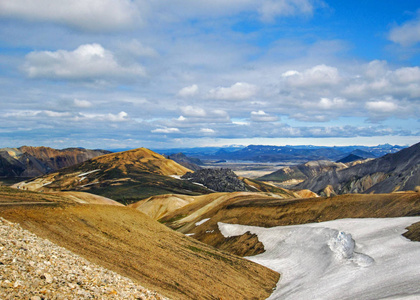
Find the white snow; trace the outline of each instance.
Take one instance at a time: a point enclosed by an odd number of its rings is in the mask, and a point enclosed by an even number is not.
[[[95,172],[102,171],[100,169],[96,169],[96,170],[89,171],[84,173],[82,173],[76,176],[81,177],[82,177]]]
[[[265,245],[266,253],[246,258],[281,273],[281,277],[276,289],[268,299],[384,299],[420,299],[420,242],[412,242],[401,235],[409,225],[420,221],[420,217],[406,217],[400,218],[365,219],[344,219],[326,222],[309,224],[268,228],[218,223],[221,233],[226,237],[230,236],[241,235],[248,231],[258,235],[259,240]]]
[[[209,218],[205,218],[207,219],[204,219],[200,221],[195,223],[195,226],[199,226],[203,224],[209,220],[211,219]]]

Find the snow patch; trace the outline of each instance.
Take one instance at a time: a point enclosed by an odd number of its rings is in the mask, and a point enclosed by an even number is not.
[[[195,226],[199,226],[203,224],[209,220],[211,219],[209,218],[205,218],[207,219],[204,219],[200,221],[195,223]]]
[[[96,170],[89,171],[84,173],[82,173],[76,176],[81,177],[82,177],[95,172],[102,171],[100,169],[96,169]]]
[[[242,235],[248,231],[257,235],[259,240],[263,243],[267,252],[246,258],[281,273],[281,278],[274,292],[268,299],[321,299],[325,300],[376,299],[420,299],[420,259],[420,243],[410,241],[402,236],[408,226],[420,221],[420,217],[401,217],[403,218],[359,219],[343,219],[326,222],[268,228],[232,224],[218,223],[219,231],[226,237]]]

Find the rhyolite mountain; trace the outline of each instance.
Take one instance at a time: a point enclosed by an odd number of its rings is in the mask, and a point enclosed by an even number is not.
[[[292,186],[304,181],[308,179],[326,172],[333,170],[340,170],[348,167],[343,163],[338,163],[326,160],[320,160],[318,161],[312,161],[302,164],[294,166],[285,167],[274,172],[263,176],[257,179],[264,181],[274,181],[288,185]]]
[[[52,173],[16,184],[15,187],[28,190],[37,191],[83,191],[111,198],[125,204],[130,203],[155,195],[173,193],[192,195],[198,195],[212,192],[203,186],[198,185],[185,180],[181,180],[178,178],[190,170],[169,159],[146,148],[140,148],[132,150],[116,153],[112,153],[94,158],[74,166],[62,169],[57,172]]]
[[[402,150],[396,153],[386,155],[376,159],[344,169],[337,169],[309,178],[295,187],[302,189],[309,189],[319,194],[323,194],[327,188],[329,194],[362,193],[388,193],[398,191],[404,191],[415,190],[420,184],[420,142],[410,147]]]
[[[4,148],[0,149],[0,177],[32,177],[41,176],[48,173],[83,162],[89,159],[106,154],[111,153],[111,152],[104,150],[92,150],[80,148],[68,148],[60,150],[47,147],[34,147],[25,146],[17,148]]]

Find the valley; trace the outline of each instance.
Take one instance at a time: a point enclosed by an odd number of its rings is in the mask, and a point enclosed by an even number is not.
[[[331,295],[324,299],[369,299],[381,288],[381,297],[420,296],[420,291],[414,283],[418,281],[416,258],[420,250],[420,201],[418,167],[419,144],[378,158],[360,159],[344,163],[323,160],[300,162],[267,162],[192,160],[181,154],[172,157],[178,162],[145,148],[101,155],[9,186],[0,186],[0,217],[58,245],[100,267],[113,271],[158,295],[172,299],[301,299],[313,295]],[[346,177],[340,172],[351,172],[353,182],[370,181],[364,194],[357,190],[341,190],[334,184],[356,186],[336,179]],[[383,276],[369,281],[358,278],[372,278],[374,273],[383,273],[390,269],[393,276]],[[374,188],[391,181],[395,187],[385,192]],[[325,182],[331,184],[321,190],[312,188],[311,182]],[[344,295],[337,296],[351,282],[358,283]],[[331,278],[342,278],[334,285],[327,285]],[[301,182],[291,188],[284,186],[294,180]],[[399,253],[405,253],[405,261],[395,260]],[[35,287],[31,295],[38,295],[42,291]],[[15,265],[6,263],[4,271]],[[387,174],[378,177],[378,171]],[[378,178],[375,182],[365,178]],[[388,232],[380,231],[387,226]],[[321,289],[318,281],[324,283]]]

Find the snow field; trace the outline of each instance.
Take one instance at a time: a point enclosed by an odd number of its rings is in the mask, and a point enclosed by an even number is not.
[[[276,289],[268,299],[374,299],[420,299],[420,242],[412,242],[401,235],[409,225],[420,221],[420,217],[405,217],[403,218],[364,219],[344,219],[318,223],[267,228],[219,223],[219,229],[225,237],[243,234],[248,231],[258,235],[259,240],[264,244],[266,252],[248,259],[282,273]]]

